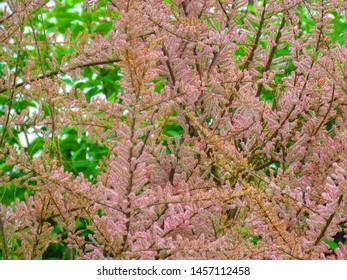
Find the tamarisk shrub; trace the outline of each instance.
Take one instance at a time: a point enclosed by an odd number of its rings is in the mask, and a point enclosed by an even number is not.
[[[0,248],[2,259],[70,258],[75,259],[346,259],[347,135],[347,50],[344,39],[346,1],[306,0],[269,1],[217,0],[119,0],[78,2],[70,0],[60,4],[49,1],[9,0],[2,7],[0,23],[1,59],[0,99],[1,104],[0,159],[1,163]],[[70,29],[63,29],[64,24],[71,24]]]

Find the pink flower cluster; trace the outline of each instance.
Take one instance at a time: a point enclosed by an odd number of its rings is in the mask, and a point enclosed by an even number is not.
[[[346,235],[347,223],[347,48],[332,38],[332,12],[338,17],[346,1],[281,1],[267,0],[261,1],[225,0],[148,0],[144,1],[110,0],[106,8],[119,16],[112,18],[114,28],[107,36],[82,34],[74,53],[67,56],[61,64],[52,60],[50,70],[42,70],[39,53],[22,69],[7,69],[7,76],[0,78],[0,92],[6,95],[9,101],[0,117],[0,161],[23,175],[11,180],[11,171],[1,174],[0,183],[30,190],[24,200],[8,205],[0,205],[0,249],[4,258],[38,259],[53,244],[65,245],[72,258],[81,259],[347,259]],[[59,137],[67,127],[74,128],[94,141],[109,148],[109,152],[99,164],[96,176],[92,179],[67,172],[60,154]],[[123,77],[120,83],[121,89],[112,101],[96,96],[88,103],[82,91],[67,90],[61,77],[82,77],[82,70],[88,67],[119,69]],[[11,128],[18,126],[30,128],[46,141],[41,154],[35,156],[5,141]],[[39,51],[38,39],[23,35],[19,29],[0,30],[5,54],[15,53],[10,38],[16,38],[20,46],[32,44]],[[39,1],[29,1],[30,10],[15,6],[0,21],[21,25],[20,21],[30,17],[30,11],[45,5]],[[10,106],[17,97],[39,104],[37,112],[16,112]],[[302,26],[302,14],[310,20],[311,27]],[[77,227],[77,221],[88,221],[84,228]],[[336,241],[336,248],[329,248],[329,241]],[[166,131],[171,127],[177,128],[172,135]],[[49,107],[49,114],[41,108]]]

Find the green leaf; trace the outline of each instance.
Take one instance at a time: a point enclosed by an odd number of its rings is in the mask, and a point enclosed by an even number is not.
[[[44,139],[40,137],[38,137],[34,139],[27,148],[27,150],[28,154],[32,156],[36,154],[38,151],[42,150],[45,143]]]
[[[180,136],[182,135],[183,131],[183,130],[182,126],[177,123],[173,123],[171,124],[166,124],[163,128],[163,134],[171,137]]]
[[[85,157],[85,148],[83,145],[82,147],[73,153],[72,158],[71,156],[72,161],[77,161],[83,159],[84,161]]]
[[[105,23],[101,23],[95,27],[94,32],[99,32],[105,34],[106,34],[112,30],[112,22],[103,22]]]
[[[325,243],[330,246],[328,247],[333,250],[336,250],[334,249],[338,248],[338,243],[337,245],[334,241],[328,240],[324,240],[324,244]]]

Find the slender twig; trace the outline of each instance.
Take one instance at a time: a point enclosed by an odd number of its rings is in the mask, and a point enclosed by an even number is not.
[[[222,0],[218,0],[218,2],[223,12],[226,17],[227,21],[226,24],[226,28],[229,28],[230,17],[228,13],[226,11],[221,1]]]
[[[0,204],[0,232],[3,245],[3,257],[6,261],[8,259],[8,255],[7,242],[5,233],[4,224],[2,218],[2,207]]]
[[[243,70],[248,69],[249,64],[252,62],[255,52],[258,46],[259,42],[265,22],[266,6],[266,0],[264,0],[264,5],[263,3],[264,8],[262,12],[261,19],[259,23],[259,25],[256,36],[254,45],[243,67]]]
[[[334,99],[335,91],[335,85],[334,83],[333,87],[331,99],[329,103],[329,106],[325,114],[320,123],[317,127],[313,134],[312,135],[312,136],[318,133],[319,130],[324,123],[324,122],[328,116],[329,112],[330,113]]]
[[[329,217],[326,222],[325,226],[324,227],[317,238],[316,239],[314,243],[314,246],[317,246],[318,244],[324,236],[335,215],[336,213],[337,212],[333,212]],[[343,195],[340,195],[337,202],[337,208],[339,207],[342,201],[343,197]]]
[[[285,17],[283,17],[275,40],[275,45],[272,47],[269,58],[264,69],[264,73],[270,70],[271,65],[274,58],[274,56],[278,47],[280,39],[282,35],[282,28],[284,27],[285,23],[286,22]],[[263,87],[263,83],[261,83],[258,88],[256,95],[258,98],[260,95]]]
[[[69,68],[65,70],[60,69],[52,71],[46,71],[45,76],[41,75],[37,77],[32,78],[27,81],[15,84],[13,88],[18,88],[26,85],[31,83],[45,78],[46,77],[51,77],[55,76],[59,74],[64,74],[74,70],[94,66],[104,65],[107,64],[120,62],[120,59],[110,59],[112,60],[100,61],[92,62],[84,64],[82,64]],[[1,87],[0,92],[1,93],[5,92],[9,90],[9,88],[2,88]]]

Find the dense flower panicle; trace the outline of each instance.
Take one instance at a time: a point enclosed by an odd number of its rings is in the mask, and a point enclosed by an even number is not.
[[[105,7],[108,16],[101,20],[113,22],[109,34],[80,32],[75,43],[69,42],[70,34],[67,30],[62,43],[58,33],[38,34],[31,19],[37,10],[44,8],[49,11],[55,7],[45,1],[9,1],[0,19],[0,39],[4,61],[0,66],[0,92],[7,103],[1,103],[0,134],[1,187],[26,192],[10,204],[3,200],[0,205],[0,251],[3,258],[34,259],[45,258],[54,247],[64,248],[60,258],[83,259],[347,259],[346,239],[347,219],[347,107],[347,48],[333,37],[334,18],[339,17],[346,5],[345,1],[282,1],[156,0],[136,1],[110,0]],[[96,170],[79,174],[65,157],[82,153],[80,147],[87,138],[102,153],[102,160],[91,153],[83,161],[97,161]],[[113,72],[119,73],[104,80],[116,88],[112,94],[89,96],[77,82],[107,75]],[[64,154],[61,144],[74,137],[78,139],[71,154]],[[93,9],[105,3],[98,1],[85,1],[83,8]],[[55,58],[60,43],[68,49],[62,58]],[[27,145],[20,147],[17,140],[21,131],[26,137]],[[25,56],[26,62],[21,64],[19,57],[27,49],[34,51]],[[26,107],[13,106],[18,101],[28,101]],[[29,140],[28,134],[36,134],[36,140]],[[31,26],[31,36],[24,30]]]

